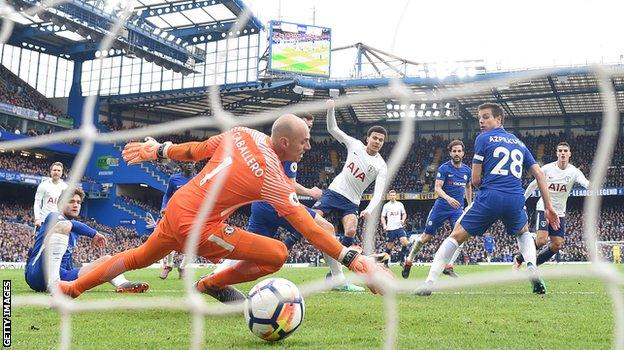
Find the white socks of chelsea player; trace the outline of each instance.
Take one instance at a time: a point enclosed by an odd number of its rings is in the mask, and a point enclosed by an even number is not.
[[[452,237],[448,237],[443,241],[435,255],[427,278],[426,282],[434,283],[442,272],[453,256],[458,250],[459,243]]]
[[[537,256],[534,239],[532,234],[527,231],[517,236],[517,240],[520,252],[523,256],[524,260],[527,264],[527,269],[535,269],[536,265],[536,256]]]
[[[56,233],[51,233],[44,250],[45,265],[46,267],[45,275],[46,274],[48,290],[60,280],[60,271],[62,259],[68,247],[69,236],[64,234]]]
[[[406,259],[407,261],[411,261],[413,262],[416,256],[424,245],[426,243],[422,242],[422,238],[424,234],[420,234],[415,240]]]
[[[462,243],[456,250],[451,259],[450,262],[451,265],[454,264],[459,256],[464,245],[464,243]]]

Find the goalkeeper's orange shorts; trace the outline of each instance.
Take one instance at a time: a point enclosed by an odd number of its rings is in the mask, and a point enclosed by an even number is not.
[[[224,258],[239,260],[245,260],[269,264],[282,264],[286,258],[284,244],[277,240],[252,233],[240,228],[219,222],[217,223],[207,223],[202,226],[197,249],[197,256],[201,256],[215,263]],[[174,250],[184,252],[186,242],[191,233],[193,222],[180,220],[180,217],[171,212],[167,211],[146,243],[150,245],[145,249],[168,251]]]

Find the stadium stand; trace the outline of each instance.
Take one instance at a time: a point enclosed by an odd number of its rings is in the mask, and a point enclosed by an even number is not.
[[[0,235],[0,261],[12,261],[23,262],[34,237],[32,233],[33,220],[31,203],[13,203],[9,206],[6,199],[1,201],[0,220],[3,233],[11,233]],[[85,222],[102,232],[106,233],[109,241],[104,251],[91,247],[88,240],[82,238],[77,249],[76,263],[88,262],[103,254],[111,254],[140,245],[141,239],[134,228],[128,226],[108,227],[90,219]],[[566,245],[559,257],[560,261],[586,261],[589,255],[582,239],[582,200],[571,200],[566,217],[567,223]],[[624,240],[624,211],[616,201],[606,201],[601,214],[599,237],[603,240]],[[510,262],[516,248],[515,238],[506,234],[502,225],[498,223],[488,231],[496,239],[496,249],[491,261],[498,262]],[[309,263],[315,265],[320,262],[321,257],[318,251],[306,242],[299,242],[293,248],[288,259],[288,263]],[[481,237],[467,242],[458,261],[472,264],[486,261]],[[439,245],[450,233],[451,227],[447,222],[442,230],[422,250],[415,261],[419,262],[431,262]],[[408,214],[407,229],[411,235],[422,232],[428,211],[407,207]],[[249,213],[247,208],[241,208],[229,218],[228,222],[232,225],[246,227]],[[385,236],[379,227],[376,234],[376,251],[384,251]],[[397,246],[393,252],[393,261],[397,261],[399,250]],[[364,228],[360,224],[359,232]],[[198,262],[206,262],[202,258]]]
[[[3,153],[0,153],[0,170],[6,170],[33,175],[45,176],[49,176],[49,170],[50,164],[55,161],[44,158],[38,158],[33,155],[25,155],[15,152],[7,152]],[[71,171],[66,162],[64,162],[65,167],[64,170],[63,177],[67,178]],[[95,182],[94,180],[84,175],[81,180],[83,182]]]
[[[35,110],[42,114],[49,114],[57,116],[64,116],[62,112],[51,104],[44,96],[14,74],[8,69],[2,65],[0,65],[0,102],[4,102],[10,104]]]

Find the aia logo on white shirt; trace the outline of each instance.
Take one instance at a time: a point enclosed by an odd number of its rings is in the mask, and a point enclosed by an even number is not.
[[[363,183],[365,180],[365,173],[358,167],[352,162],[347,166],[347,167],[355,178],[360,179]],[[369,170],[367,171],[371,172],[371,167],[374,171],[374,166],[369,166]]]
[[[565,184],[552,183],[548,185],[548,189],[551,191],[556,192],[567,192],[567,185]]]

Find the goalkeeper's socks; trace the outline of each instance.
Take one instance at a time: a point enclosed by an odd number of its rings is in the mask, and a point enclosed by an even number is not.
[[[353,245],[354,243],[354,239],[355,238],[344,235],[341,239],[341,243],[346,247],[349,247]]]
[[[457,241],[451,237],[447,237],[440,246],[434,257],[426,282],[434,283],[442,272],[447,264],[449,263],[456,250],[457,250],[459,245]]]
[[[68,247],[69,236],[64,234],[56,233],[51,233],[44,250],[44,257],[46,262],[43,266],[47,266],[46,273],[48,289],[60,280],[60,271],[62,259]]]
[[[549,244],[548,246],[539,253],[537,257],[536,262],[538,266],[550,260],[557,252],[553,251]]]

